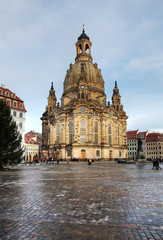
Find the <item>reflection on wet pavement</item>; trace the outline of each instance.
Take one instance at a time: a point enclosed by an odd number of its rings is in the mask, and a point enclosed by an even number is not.
[[[76,239],[74,240],[83,239],[110,239],[163,239],[163,174],[162,170],[152,170],[152,164],[136,164],[132,165],[120,164],[109,162],[97,162],[94,166],[89,166],[85,163],[69,163],[62,162],[59,164],[45,164],[29,166],[20,166],[16,167],[10,171],[0,172],[0,192],[1,196],[0,201],[0,239],[26,239]]]

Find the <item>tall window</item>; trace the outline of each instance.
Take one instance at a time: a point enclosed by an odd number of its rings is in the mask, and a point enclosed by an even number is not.
[[[67,150],[67,157],[71,157],[71,152],[72,154],[71,150]]]
[[[100,150],[96,150],[96,156],[99,157],[100,155]]]
[[[84,92],[82,92],[81,95],[81,99],[84,99]]]
[[[72,144],[72,129],[73,125],[71,121],[69,124],[69,144]]]
[[[85,119],[81,119],[80,122],[80,143],[85,143],[86,141],[86,120]]]
[[[108,126],[108,139],[109,145],[112,145],[112,141],[111,134],[112,130],[111,127],[111,123],[109,123]]]
[[[98,144],[98,123],[99,122],[95,121],[94,126],[94,133],[95,131],[94,140],[95,144]]]
[[[118,145],[120,145],[120,141],[119,132],[119,125],[117,128],[117,133],[118,141]]]
[[[13,106],[16,107],[17,107],[17,102],[13,102]]]
[[[10,100],[7,100],[6,102],[9,107],[10,105]]]
[[[60,126],[61,125],[57,124],[57,135],[56,133],[57,137],[57,144],[59,144],[60,140],[60,133],[59,135],[60,131]]]
[[[9,92],[5,92],[5,94],[8,98],[9,95]]]

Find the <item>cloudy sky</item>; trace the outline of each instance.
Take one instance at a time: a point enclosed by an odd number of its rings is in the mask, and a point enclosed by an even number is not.
[[[63,92],[63,82],[70,63],[74,63],[76,55],[76,49],[75,44],[82,31],[82,25],[85,24],[85,32],[89,36],[92,43],[92,52],[93,62],[97,62],[98,66],[101,70],[105,83],[105,91],[107,96],[107,100],[111,101],[115,80],[117,81],[125,111],[129,117],[128,120],[128,130],[133,130],[138,129],[142,131],[146,130],[163,132],[163,0],[64,0],[0,0],[0,85],[5,84],[7,88],[14,92],[24,101],[27,112],[26,115],[26,131],[33,130],[41,133],[41,123],[40,118],[46,107],[51,82],[54,82],[55,93],[59,102]]]

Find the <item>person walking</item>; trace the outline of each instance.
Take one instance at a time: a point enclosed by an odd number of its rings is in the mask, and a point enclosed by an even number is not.
[[[92,161],[91,157],[88,161],[88,165],[91,165],[92,163]]]

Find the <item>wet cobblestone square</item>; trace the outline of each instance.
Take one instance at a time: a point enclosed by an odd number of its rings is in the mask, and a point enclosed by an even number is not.
[[[131,165],[108,162],[95,162],[95,165],[89,167],[85,162],[71,163],[62,162],[59,164],[49,164],[41,163],[40,165],[18,166],[9,171],[0,172],[0,239],[3,240],[9,239],[14,240],[44,239],[75,240],[116,240],[130,239],[131,240],[146,239],[150,240],[154,239],[159,240],[163,239],[163,170],[152,170],[152,164],[135,164]]]

